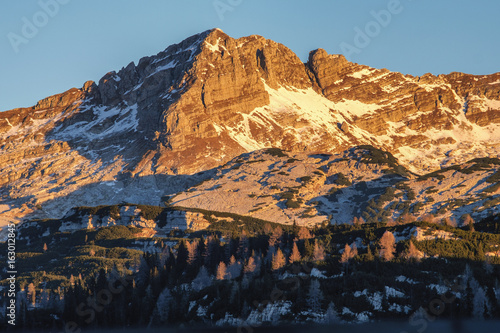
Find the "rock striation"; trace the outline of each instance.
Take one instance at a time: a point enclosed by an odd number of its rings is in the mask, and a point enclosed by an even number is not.
[[[500,74],[476,75],[457,73],[436,76],[429,74],[417,77],[349,62],[343,55],[329,55],[322,48],[311,52],[305,64],[286,46],[260,36],[232,39],[218,28],[188,38],[151,57],[142,58],[138,64],[131,63],[117,72],[109,72],[96,83],[89,80],[79,89],[74,88],[42,100],[32,107],[0,112],[0,224],[28,217],[62,216],[73,206],[119,203],[123,201],[157,205],[163,196],[181,191],[210,176],[210,171],[243,153],[274,147],[295,153],[338,153],[354,146],[366,144],[391,152],[409,170],[420,173],[436,170],[443,166],[465,162],[476,157],[496,157],[500,151]]]

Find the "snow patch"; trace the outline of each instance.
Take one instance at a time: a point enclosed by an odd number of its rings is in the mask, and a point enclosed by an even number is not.
[[[349,76],[355,78],[360,79],[364,76],[367,76],[371,74],[372,72],[373,71],[367,68],[365,68],[357,72],[355,72],[347,76]]]

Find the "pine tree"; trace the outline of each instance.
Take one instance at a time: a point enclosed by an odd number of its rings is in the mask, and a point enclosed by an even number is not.
[[[380,257],[387,261],[391,261],[394,257],[395,251],[395,237],[390,231],[386,230],[380,240]]]
[[[167,323],[169,315],[173,300],[172,294],[168,288],[165,288],[159,295],[157,300],[155,312],[158,317],[159,322],[162,323]]]
[[[292,250],[292,253],[290,254],[289,261],[291,263],[297,262],[301,260],[301,255],[297,245],[296,242],[294,242]]]
[[[368,261],[372,261],[374,260],[374,256],[372,252],[370,244],[368,244],[367,247],[366,260]]]
[[[310,258],[313,256],[314,252],[314,247],[311,242],[310,239],[306,239],[305,244],[304,242],[305,250],[305,257]]]
[[[244,229],[241,234],[239,239],[238,250],[238,256],[243,259],[247,259],[249,254],[249,240],[245,231]]]
[[[473,290],[473,309],[472,314],[475,319],[482,320],[485,318],[485,314],[487,314],[490,306],[485,292],[483,288],[479,286],[474,289]]]
[[[188,262],[189,253],[186,242],[183,238],[179,244],[179,246],[177,250],[176,265],[176,270],[181,274],[184,272],[187,266]]]
[[[285,266],[286,262],[285,256],[283,254],[281,250],[281,249],[278,248],[278,249],[274,255],[272,257],[272,270],[277,270]]]
[[[226,264],[222,261],[221,261],[218,266],[217,268],[216,275],[216,279],[219,280],[223,280],[226,278],[227,272]]]
[[[336,310],[333,302],[330,302],[327,309],[325,317],[325,324],[330,324],[328,325],[336,324],[340,323],[340,319]]]
[[[228,279],[233,279],[238,278],[241,274],[241,264],[238,260],[237,262],[233,254],[230,259],[230,263],[228,267],[227,268]]]
[[[462,275],[462,284],[465,286],[467,286],[468,282],[472,279],[473,279],[473,273],[471,268],[469,264],[466,264],[464,272]]]
[[[308,295],[306,300],[309,307],[313,312],[319,312],[321,309],[321,304],[324,298],[323,293],[321,290],[319,281],[317,279],[313,279],[311,282],[309,289]]]
[[[489,275],[493,274],[494,269],[492,264],[491,263],[491,258],[490,256],[486,256],[484,261],[483,263],[483,267],[486,273]]]
[[[205,266],[202,266],[199,271],[198,274],[192,283],[192,286],[194,290],[199,291],[211,285],[211,280],[212,280]]]
[[[47,244],[45,242],[43,246],[43,251],[46,252],[47,252],[48,248]]]

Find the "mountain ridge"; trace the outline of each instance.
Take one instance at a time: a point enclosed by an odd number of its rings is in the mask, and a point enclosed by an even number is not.
[[[194,174],[215,169],[239,155],[266,148],[279,148],[293,153],[308,152],[336,154],[358,145],[371,145],[393,153],[406,168],[422,174],[479,157],[497,157],[500,149],[500,73],[476,76],[462,73],[435,76],[430,74],[416,77],[351,63],[341,55],[328,55],[322,48],[311,52],[305,64],[286,46],[256,35],[233,39],[219,29],[212,29],[190,37],[153,56],[142,58],[137,65],[131,63],[117,72],[109,72],[96,83],[88,80],[80,90],[75,88],[39,101],[34,107],[0,111],[0,159],[3,165],[0,175],[1,213],[8,220],[36,211],[46,203],[75,194],[71,202],[81,200],[88,206],[105,200],[108,204],[135,199],[132,194],[123,194],[133,188],[148,196],[137,203],[159,204],[163,195],[185,189],[183,185],[156,180],[164,175]]]

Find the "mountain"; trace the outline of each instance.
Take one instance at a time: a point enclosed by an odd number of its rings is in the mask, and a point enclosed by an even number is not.
[[[453,164],[461,166],[474,158],[497,157],[500,149],[500,73],[479,76],[460,73],[436,76],[429,74],[416,77],[348,62],[342,55],[330,55],[320,49],[311,52],[306,64],[285,46],[259,36],[233,39],[217,28],[188,38],[151,57],[142,58],[137,65],[131,63],[117,72],[108,73],[96,83],[89,81],[80,89],[75,88],[42,100],[32,107],[0,112],[0,224],[34,218],[63,217],[74,207],[127,202],[158,205],[167,197],[176,195],[175,204],[243,212],[240,208],[221,207],[225,202],[205,204],[183,192],[203,181],[214,182],[226,164],[245,154],[268,148],[278,148],[289,153],[292,159],[297,154],[344,154],[351,159],[352,147],[368,145],[392,154],[408,180]],[[498,166],[491,162],[478,177],[483,180],[496,172]],[[326,191],[329,180],[323,185],[318,174],[310,190]],[[344,166],[346,174],[357,173],[349,168],[359,165],[354,161]],[[335,207],[330,207],[322,210],[325,216],[335,214]],[[273,210],[265,217],[281,219]],[[479,187],[469,186],[477,192],[488,184]],[[351,214],[363,213],[354,207]]]

